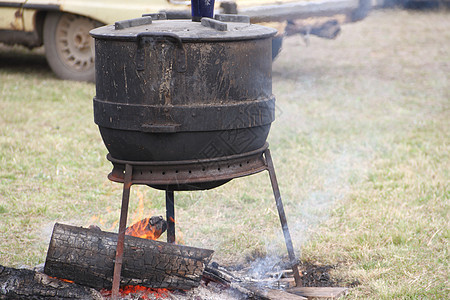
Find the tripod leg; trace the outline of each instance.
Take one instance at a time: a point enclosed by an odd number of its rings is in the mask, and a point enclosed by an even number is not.
[[[174,199],[174,191],[168,190],[166,190],[166,209],[167,229],[167,242],[170,243],[175,243],[175,220]]]
[[[114,267],[113,280],[111,300],[112,298],[114,300],[119,299],[119,292],[121,272],[123,260],[124,244],[125,233],[127,221],[128,208],[129,202],[132,174],[132,165],[126,164],[125,170],[125,174],[123,190],[122,202],[119,226],[118,238],[116,250],[116,254]]]
[[[284,236],[289,258],[291,263],[295,281],[297,287],[302,287],[302,282],[299,272],[297,259],[296,259],[292,242],[288,226],[287,221],[282,202],[278,184],[272,159],[270,154],[270,150],[268,148],[264,153],[265,155],[267,166],[275,200],[281,224]]]

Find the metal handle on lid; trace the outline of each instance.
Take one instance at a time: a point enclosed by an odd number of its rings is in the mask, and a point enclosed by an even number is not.
[[[143,14],[142,17],[151,17],[153,21],[154,20],[167,20],[167,17],[166,12],[162,11],[161,12],[155,13]]]
[[[201,25],[214,29],[218,31],[227,31],[228,29],[228,24],[214,19],[203,17],[201,20]]]
[[[138,26],[147,25],[151,24],[153,19],[152,18],[151,16],[148,16],[144,17],[132,19],[120,21],[115,22],[115,30],[119,30],[129,28]]]
[[[177,71],[181,73],[186,72],[186,57],[185,52],[181,38],[177,35],[173,33],[145,32],[137,34],[137,40],[138,46],[137,51],[136,62],[137,70],[142,72],[145,68],[145,44],[160,40],[165,41],[172,42],[177,47],[176,52],[176,59]]]

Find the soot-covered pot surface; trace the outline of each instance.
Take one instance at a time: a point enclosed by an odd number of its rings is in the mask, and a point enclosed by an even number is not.
[[[92,30],[91,34],[95,39],[96,93],[94,100],[94,119],[99,128],[106,147],[114,158],[132,161],[164,161],[202,159],[237,154],[254,150],[263,146],[274,118],[275,99],[272,93],[272,53],[271,42],[276,30],[258,25],[251,25],[241,18],[233,17],[231,22],[203,19],[201,23],[188,20],[155,20],[150,17],[119,22]]]

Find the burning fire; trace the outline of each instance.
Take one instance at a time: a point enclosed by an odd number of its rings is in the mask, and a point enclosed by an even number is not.
[[[55,277],[49,276],[51,278],[57,279],[64,282],[71,283],[76,283],[74,281],[62,278]]]
[[[126,287],[121,287],[119,290],[120,294],[124,297],[131,294],[140,296],[139,297],[139,299],[145,300],[156,299],[165,299],[170,297],[169,292],[170,294],[169,290],[165,289],[154,289],[141,286],[124,286]],[[111,291],[107,290],[102,290],[101,293],[103,297],[109,298],[111,295]]]
[[[154,216],[150,218],[143,218],[144,214],[144,197],[142,193],[137,189],[137,195],[139,199],[138,210],[133,214],[132,221],[132,225],[127,228],[125,234],[128,235],[145,239],[155,240],[159,238],[163,232],[167,229],[167,225],[161,216]]]
[[[152,211],[146,213],[144,207],[144,196],[142,192],[137,188],[136,190],[139,201],[137,209],[134,211],[129,219],[129,223],[133,224],[138,222],[143,219],[144,213],[147,215],[152,215]],[[117,228],[119,221],[118,219],[114,221],[111,225],[108,225],[109,222],[105,220],[102,216],[94,215],[89,221],[88,226],[96,224],[104,231],[117,231]],[[108,206],[106,209],[105,215],[112,215],[117,216],[117,212]]]
[[[157,240],[166,229],[167,225],[163,218],[158,216],[154,216],[150,218],[143,218],[144,214],[144,198],[143,193],[137,190],[137,195],[139,202],[137,210],[133,213],[130,219],[132,225],[127,228],[125,234],[136,237],[153,240]],[[170,291],[164,288],[156,289],[140,286],[134,286],[130,285],[119,288],[119,291],[122,297],[126,297],[128,295],[138,296],[141,300],[160,299],[170,298]],[[108,298],[112,295],[110,290],[102,290],[101,293],[103,297]],[[112,225],[116,226],[117,222]]]
[[[125,234],[128,235],[148,239],[155,240],[165,231],[167,226],[164,220],[160,217],[153,217],[149,218],[146,218],[139,221],[127,228]],[[139,295],[139,299],[145,300],[154,299],[160,299],[169,298],[169,290],[161,288],[162,289],[154,289],[142,286],[129,286],[120,287],[119,291],[122,297],[124,297],[131,294],[135,295]],[[101,294],[105,297],[111,296],[111,291],[102,290]]]
[[[162,233],[166,230],[167,226],[164,220],[160,217],[153,217],[149,218],[145,218],[135,223],[126,229],[125,234],[128,235],[137,237],[145,239],[155,240],[160,237]]]

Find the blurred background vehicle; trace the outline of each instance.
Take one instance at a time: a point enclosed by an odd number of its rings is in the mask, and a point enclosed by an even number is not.
[[[168,19],[183,19],[191,17],[190,8],[190,1],[174,0],[132,0],[128,1],[114,0],[0,0],[0,43],[11,45],[19,44],[29,48],[44,46],[48,63],[55,74],[62,79],[85,81],[94,81],[94,50],[93,39],[88,35],[91,29],[120,20],[136,18],[148,13],[166,12]],[[298,34],[307,36],[311,34],[330,39],[335,38],[340,31],[340,24],[347,22],[353,22],[366,18],[371,6],[371,0],[248,0],[224,1],[216,0],[215,9],[217,13],[236,13],[250,16],[252,23],[259,23],[276,28],[279,32],[273,41],[273,60],[281,50],[282,41],[284,36]]]

